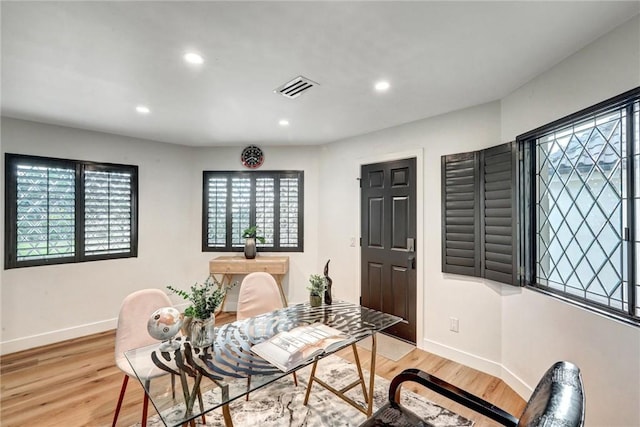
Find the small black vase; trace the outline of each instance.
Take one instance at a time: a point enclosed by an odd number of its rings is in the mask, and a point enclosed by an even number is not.
[[[254,259],[256,256],[256,242],[255,238],[246,238],[245,243],[244,250],[244,254],[246,259]]]

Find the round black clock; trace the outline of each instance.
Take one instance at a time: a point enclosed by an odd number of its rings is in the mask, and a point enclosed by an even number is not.
[[[261,149],[256,146],[252,145],[247,147],[243,150],[241,155],[241,159],[243,166],[253,169],[260,167],[264,161],[264,155]]]

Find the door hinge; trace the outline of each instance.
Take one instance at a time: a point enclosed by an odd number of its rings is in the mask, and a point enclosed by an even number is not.
[[[630,239],[630,232],[628,227],[625,227],[624,230],[624,241],[629,241]]]
[[[359,300],[359,304],[362,305],[362,296],[360,296]]]
[[[359,246],[362,247],[362,237],[360,237],[359,240]]]

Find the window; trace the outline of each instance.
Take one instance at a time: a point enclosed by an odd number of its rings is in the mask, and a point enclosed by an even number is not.
[[[118,165],[10,154],[5,155],[5,193],[6,197],[5,232],[5,268],[67,263],[137,256],[137,166]]]
[[[442,272],[489,278],[499,282],[530,287],[634,324],[640,323],[640,285],[637,268],[640,255],[640,158],[640,87],[633,90],[518,137],[515,146],[510,143],[474,152],[442,156]]]
[[[640,209],[640,167],[639,106],[640,90],[637,89],[519,137],[523,152],[521,240],[526,279],[525,284],[581,303],[589,307],[640,321],[640,286],[637,279],[636,265],[640,250],[638,238],[639,223],[636,212]]]
[[[280,251],[303,252],[303,171],[230,172],[226,171],[204,171],[203,176],[203,224],[202,247],[203,251],[242,251],[244,245],[243,230],[254,224],[258,226],[258,234],[265,238],[265,244],[257,242],[258,247],[268,251]]]

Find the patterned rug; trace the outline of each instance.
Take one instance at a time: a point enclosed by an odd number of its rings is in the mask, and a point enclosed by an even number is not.
[[[317,384],[313,386],[308,406],[303,405],[305,390],[310,371],[310,366],[298,371],[298,387],[294,386],[291,374],[251,394],[249,402],[242,399],[234,401],[230,406],[234,427],[347,427],[358,426],[365,420],[366,416]],[[401,397],[403,405],[418,414],[434,426],[445,427],[472,426],[471,421],[433,403],[418,395],[407,390],[403,390]],[[357,379],[357,373],[354,365],[336,356],[330,356],[319,362],[316,373],[319,378],[339,389]],[[374,394],[374,412],[387,402],[388,396],[389,381],[376,375]],[[206,427],[225,427],[220,409],[208,413]],[[346,394],[363,405],[362,393],[360,387],[356,387]],[[151,427],[162,427],[163,424],[156,415],[149,419],[147,425]],[[202,425],[200,417],[196,425]],[[369,375],[365,371],[365,379]],[[206,392],[203,397],[207,398]]]

